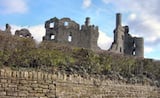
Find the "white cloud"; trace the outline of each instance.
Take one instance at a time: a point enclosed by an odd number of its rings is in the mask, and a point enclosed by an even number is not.
[[[98,45],[101,49],[107,50],[111,45],[112,42],[112,38],[106,35],[107,34],[101,31],[99,31]]]
[[[131,13],[129,16],[129,20],[135,20],[137,17],[138,16],[134,13]]]
[[[0,13],[5,14],[20,13],[24,13],[28,11],[28,7],[26,1],[27,0],[1,0],[0,3],[1,8]]]
[[[45,30],[44,25],[40,25],[42,24],[34,26],[28,28],[31,33],[32,33],[32,35],[34,38],[35,39],[39,42],[42,41],[42,38],[45,34]]]
[[[154,17],[154,18],[150,15],[146,14],[143,16],[141,15],[139,16],[135,19],[134,20],[130,19],[128,22],[128,25],[129,23],[131,29],[136,33],[134,34],[138,34],[144,37],[145,38],[145,42],[146,44],[150,44],[151,46],[151,44],[156,46],[156,44],[160,44],[159,42],[160,40],[160,32],[159,34],[160,28],[160,20],[159,22],[157,17]]]
[[[89,8],[91,6],[92,2],[91,0],[83,0],[83,8]]]
[[[144,50],[145,53],[150,53],[154,51],[153,48],[149,47],[145,47]]]

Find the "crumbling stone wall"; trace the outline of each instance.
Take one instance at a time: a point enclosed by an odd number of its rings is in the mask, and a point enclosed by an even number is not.
[[[44,72],[39,71],[35,71],[19,70],[19,71],[3,68],[4,69],[0,69],[0,94],[1,98],[159,98],[160,94],[160,89],[158,88],[147,85],[135,84],[134,85],[128,84],[118,81],[104,79],[99,77],[95,78],[90,76],[81,77],[81,76],[76,74],[72,75],[61,74],[59,73],[55,74],[51,74]]]
[[[24,37],[29,38],[33,38],[32,35],[28,29],[22,28],[24,29],[18,30],[15,31],[15,36]]]
[[[59,19],[55,17],[45,22],[45,26],[46,32],[45,37],[44,35],[43,40],[52,41],[57,43],[61,43],[71,45],[73,46],[87,48],[95,50],[95,49],[99,49],[97,45],[97,40],[99,35],[98,28],[97,26],[91,25],[90,24],[90,19],[88,16],[86,19],[85,24],[81,26],[81,30],[80,27],[80,25],[74,21],[69,18],[65,18]]]
[[[33,38],[32,35],[28,29],[24,28],[20,30],[16,30],[15,32],[15,36],[24,37],[29,38]],[[11,26],[8,24],[6,24],[6,27],[4,31],[2,30],[0,30],[0,33],[9,34],[11,35]]]
[[[140,57],[144,57],[144,41],[142,37],[132,37],[129,33],[129,27],[127,26],[122,26],[121,23],[121,15],[119,12],[116,16],[116,27],[114,31],[114,40],[109,50],[110,51],[117,53],[125,54],[130,55],[132,55]]]
[[[0,30],[1,33],[10,34],[11,34],[11,26],[8,24],[6,24],[4,32],[3,30]]]

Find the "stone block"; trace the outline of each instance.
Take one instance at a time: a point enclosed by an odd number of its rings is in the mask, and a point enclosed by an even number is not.
[[[0,91],[0,96],[5,96],[6,95],[6,91]]]
[[[27,97],[28,95],[28,91],[19,91],[18,94],[19,97]]]
[[[55,89],[55,85],[54,84],[50,84],[49,87],[50,90],[54,90]]]
[[[6,94],[8,96],[17,96],[18,94],[18,92],[12,91],[7,91]]]
[[[41,80],[42,78],[42,72],[38,72],[37,74],[38,80]]]
[[[28,79],[29,76],[27,71],[25,71],[24,74],[24,78],[27,79]]]
[[[20,80],[19,83],[22,84],[27,84],[29,82],[25,80]]]
[[[45,97],[45,94],[41,93],[35,93],[34,96],[37,97]]]
[[[44,89],[48,89],[49,87],[49,85],[41,84],[43,85],[39,85],[38,87]]]
[[[7,79],[0,79],[0,82],[3,83],[7,83]]]
[[[43,91],[42,89],[43,93],[49,92],[51,90],[47,89],[43,89]]]

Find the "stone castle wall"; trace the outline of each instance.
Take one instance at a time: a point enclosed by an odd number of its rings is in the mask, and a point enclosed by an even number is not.
[[[135,84],[137,85],[126,84],[121,82],[108,80],[102,80],[99,78],[94,78],[87,76],[84,78],[78,75],[55,74],[50,74],[45,72],[37,71],[22,71],[24,70],[17,71],[9,69],[0,69],[0,94],[1,98],[159,98],[160,94],[160,90],[158,88],[145,85]]]
[[[46,32],[45,36],[43,36],[43,40],[51,41],[56,43],[60,43],[67,44],[73,46],[86,48],[94,50],[98,50],[100,48],[97,45],[98,36],[99,36],[98,26],[90,25],[90,19],[88,16],[86,19],[85,24],[80,27],[80,25],[74,21],[69,18],[65,18],[59,19],[55,17],[48,20],[45,22],[45,26]]]

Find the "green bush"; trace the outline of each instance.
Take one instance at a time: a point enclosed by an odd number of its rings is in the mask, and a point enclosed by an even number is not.
[[[102,51],[98,52],[87,49],[68,46],[66,45],[49,42],[41,42],[38,46],[33,39],[16,37],[15,36],[2,34],[0,32],[0,66],[9,66],[19,68],[23,67],[22,68],[26,67],[31,68],[36,68],[45,69],[46,71],[53,72],[52,69],[56,69],[58,71],[64,71],[72,73],[78,73],[99,74],[108,75],[116,73],[116,74],[120,75],[124,78],[131,79],[135,77],[139,77],[141,76],[146,77],[150,79],[154,79],[160,81],[160,62],[156,62],[153,60],[149,59],[137,58],[129,56],[119,55],[121,54],[115,54],[104,51]]]

